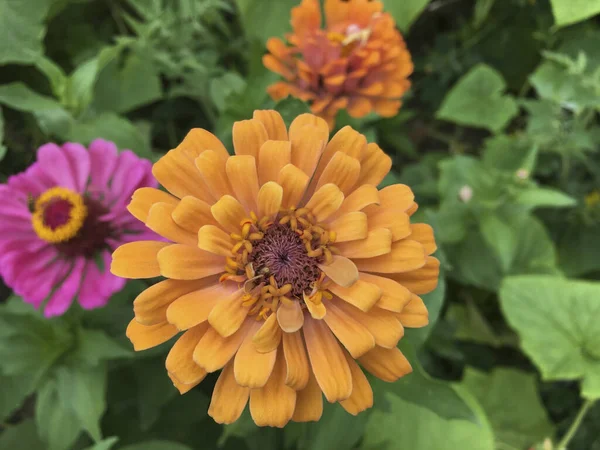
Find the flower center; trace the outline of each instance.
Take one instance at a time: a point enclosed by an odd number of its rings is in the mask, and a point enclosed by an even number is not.
[[[114,234],[109,223],[100,219],[109,211],[101,202],[88,196],[83,196],[69,189],[61,187],[54,187],[41,194],[35,202],[32,217],[32,223],[34,230],[39,237],[45,241],[53,244],[61,254],[68,257],[81,256],[92,259],[99,250],[107,248],[106,240]]]
[[[235,258],[228,258],[226,273],[222,277],[222,281],[229,279],[245,284],[244,306],[249,307],[249,315],[257,315],[259,319],[265,319],[276,310],[281,302],[287,303],[300,302],[301,307],[307,307],[306,302],[320,303],[327,293],[323,284],[324,274],[319,268],[319,264],[329,264],[337,250],[331,245],[335,240],[335,233],[330,233],[320,225],[306,208],[281,210],[273,222],[266,217],[259,220],[254,213],[241,223],[241,233],[230,235],[234,243],[232,250]]]

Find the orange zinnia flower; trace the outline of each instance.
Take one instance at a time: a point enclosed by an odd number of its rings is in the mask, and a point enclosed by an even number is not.
[[[312,112],[325,119],[332,130],[339,109],[346,109],[352,117],[360,118],[373,111],[382,116],[389,117],[396,115],[401,105],[400,97],[409,89],[410,83],[407,77],[414,71],[411,57],[402,37],[396,28],[394,19],[388,14],[381,12],[383,6],[380,1],[358,0],[325,0],[326,28],[321,30],[321,14],[318,0],[303,0],[301,5],[292,9],[292,21],[293,33],[287,36],[288,46],[279,38],[272,38],[267,41],[268,54],[263,57],[264,66],[285,77],[286,81],[275,83],[268,88],[269,93],[275,101],[292,95],[310,103]]]
[[[288,131],[280,115],[274,111],[255,111],[253,118],[233,124],[234,156],[229,156],[221,141],[204,129],[193,129],[176,149],[170,151],[153,166],[153,174],[170,193],[151,188],[138,189],[128,207],[132,214],[170,242],[146,241],[127,243],[115,251],[111,269],[114,274],[129,278],[167,277],[138,296],[134,302],[135,319],[130,322],[126,333],[138,351],[161,344],[183,331],[165,361],[170,378],[182,394],[199,384],[209,372],[222,370],[212,396],[209,413],[219,423],[235,422],[249,401],[251,414],[257,425],[282,427],[289,421],[317,421],[322,413],[322,392],[329,402],[338,402],[353,415],[372,406],[372,390],[360,366],[389,383],[412,371],[409,363],[396,346],[406,327],[420,327],[428,324],[428,312],[419,294],[430,292],[437,284],[439,261],[430,255],[436,250],[432,229],[427,224],[410,224],[410,217],[417,209],[411,189],[402,184],[376,189],[391,167],[391,160],[377,145],[347,126],[330,139],[326,121],[307,113],[295,118]]]

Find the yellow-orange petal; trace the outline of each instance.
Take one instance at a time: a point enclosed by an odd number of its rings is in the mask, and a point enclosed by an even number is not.
[[[279,350],[270,378],[262,388],[251,390],[250,397],[250,413],[257,426],[269,426],[281,428],[285,426],[291,418],[294,412],[296,400],[296,391],[285,385],[285,379],[286,375],[284,358]]]
[[[290,68],[290,67],[277,57],[271,54],[266,54],[262,56],[262,61],[265,68],[282,76],[288,81],[292,81],[294,77],[294,72]]]
[[[392,239],[394,242],[407,237],[411,234],[410,220],[408,215],[404,212],[392,209],[390,208],[380,207],[376,213],[369,213],[368,218],[369,230],[373,230],[377,229],[386,228],[390,230],[392,234]]]
[[[371,185],[362,185],[355,190],[348,196],[344,200],[336,215],[337,216],[351,212],[360,211],[372,205],[374,206],[380,203],[379,193],[376,187]]]
[[[306,294],[303,294],[303,299],[308,311],[313,318],[319,320],[325,317],[327,311],[324,303],[322,302],[316,303],[310,300]]]
[[[276,181],[281,169],[291,162],[291,143],[288,141],[267,140],[260,149],[258,157],[258,168],[259,184],[262,185],[270,181]]]
[[[360,280],[376,285],[382,290],[382,297],[376,302],[377,307],[383,309],[394,312],[400,312],[411,299],[411,292],[405,287],[399,283],[389,278],[361,272],[360,275]]]
[[[145,326],[141,324],[134,319],[132,319],[129,324],[126,331],[126,335],[132,343],[135,351],[139,351],[154,347],[163,343],[170,339],[178,333],[177,328],[170,324],[165,322],[149,326]]]
[[[246,210],[247,212],[256,210],[256,199],[258,194],[259,188],[256,160],[253,156],[245,155],[240,156],[233,156],[228,159],[226,165],[226,171],[236,197]]]
[[[367,115],[371,112],[373,105],[370,99],[362,96],[355,96],[351,98],[347,108],[348,114],[352,117],[357,118],[361,118]]]
[[[277,354],[277,348],[265,353],[258,352],[253,342],[253,337],[259,329],[261,324],[259,322],[253,321],[249,328],[249,330],[235,356],[234,363],[234,373],[236,381],[239,385],[248,387],[252,389],[261,388],[266,384],[273,370]]]
[[[296,422],[306,422],[317,421],[321,418],[323,410],[323,397],[322,392],[314,376],[311,371],[308,383],[305,388],[297,392],[296,404],[292,420]]]
[[[362,356],[359,360],[360,364],[368,371],[375,376],[387,382],[392,382],[396,381],[401,377],[413,371],[409,362],[399,349],[394,347],[390,349],[379,347],[375,347],[374,349]]]
[[[426,258],[426,264],[422,267],[413,271],[402,273],[389,275],[391,278],[401,284],[413,293],[420,295],[429,293],[437,287],[439,276],[440,261],[437,258],[430,256]]]
[[[331,403],[347,399],[351,395],[352,389],[352,382],[351,373],[343,353],[336,339],[326,324],[321,321],[310,319],[305,321],[303,329],[306,344],[311,365],[316,379],[327,400]]]
[[[340,342],[350,353],[355,358],[357,358],[375,347],[375,340],[366,327],[352,317],[336,306],[335,302],[331,302],[328,306],[328,313],[323,319]]]
[[[418,209],[418,205],[416,202],[413,202],[413,203],[406,211],[410,218]]]
[[[267,353],[277,349],[281,341],[282,334],[281,329],[278,324],[277,317],[275,314],[271,314],[262,324],[258,330],[253,334],[252,341],[257,351],[261,353]]]
[[[336,248],[340,251],[342,255],[348,258],[372,258],[377,256],[384,255],[391,252],[392,240],[392,232],[386,228],[379,228],[368,232],[367,238],[348,242],[336,244]]]
[[[157,255],[161,250],[171,245],[170,243],[155,241],[137,241],[123,244],[112,253],[111,273],[120,277],[133,279],[144,278],[152,278],[161,275]]]
[[[188,195],[191,195],[203,200],[210,202],[212,198],[200,174],[190,158],[183,153],[176,150],[171,150],[161,158],[153,165],[152,172],[155,178],[171,193],[177,197],[181,198]]]
[[[214,278],[205,278],[203,279],[190,281],[172,280],[164,280],[148,288],[138,295],[133,303],[133,307],[136,319],[140,323],[144,325],[153,325],[158,323],[167,321],[167,308],[178,298],[190,292],[201,289],[211,284],[219,282]]]
[[[376,186],[380,183],[389,172],[392,165],[392,159],[375,143],[368,143],[367,149],[361,162],[361,172],[357,184],[359,185],[368,184]]]
[[[373,258],[356,260],[355,263],[358,270],[368,272],[393,273],[398,273],[412,271],[424,266],[426,259],[425,251],[422,245],[416,241],[408,240],[401,240],[393,243],[390,253]]]
[[[198,385],[202,380],[199,381],[195,383],[188,384],[182,383],[172,374],[168,372],[167,373],[172,382],[174,386],[179,392],[182,395],[188,392]]]
[[[433,253],[437,250],[437,246],[435,242],[433,229],[430,225],[423,223],[411,224],[411,230],[410,239],[415,240],[421,243],[425,249],[427,255],[431,255]]]
[[[283,189],[280,185],[273,181],[269,181],[260,188],[257,199],[259,217],[274,217],[279,211],[281,207],[283,199]]]
[[[305,206],[314,214],[317,221],[320,222],[325,220],[339,209],[344,199],[344,195],[336,185],[332,184],[327,184],[320,187],[312,196]]]
[[[204,225],[199,229],[197,237],[197,244],[199,248],[208,252],[227,257],[232,255],[231,251],[233,244],[230,236],[220,228],[214,225]]]
[[[282,208],[289,208],[298,206],[305,193],[308,184],[309,178],[304,172],[292,164],[289,164],[282,168],[278,175],[277,182],[283,189]]]
[[[292,149],[291,160],[293,164],[304,172],[307,176],[312,177],[326,144],[329,129],[324,120],[321,125],[306,125],[294,127],[295,120],[290,128],[290,138],[292,145]]]
[[[296,390],[300,390],[304,389],[309,381],[309,377],[311,372],[307,356],[303,339],[300,330],[292,333],[283,333],[282,339],[283,345],[284,355],[286,363],[286,375],[285,384]]]
[[[198,170],[211,193],[213,198],[217,199],[224,195],[232,195],[233,191],[228,178],[225,167],[227,159],[224,159],[219,156],[216,151],[210,150],[206,150],[194,160],[196,167]]]
[[[237,287],[231,283],[222,283],[217,283],[192,291],[177,298],[166,310],[166,315],[168,322],[174,325],[180,330],[186,330],[199,324],[207,321],[210,313],[216,304],[221,301],[226,299],[236,291]]]
[[[361,169],[361,164],[356,158],[341,152],[336,152],[327,164],[318,180],[316,187],[317,189],[324,185],[331,183],[337,186],[341,190],[344,195],[348,195],[354,187],[359,177]]]
[[[365,213],[359,211],[349,212],[338,217],[328,224],[329,231],[335,232],[336,236],[335,242],[337,246],[339,243],[367,238],[368,230],[367,216]]]
[[[214,218],[223,229],[231,233],[235,232],[236,233],[240,231],[241,223],[248,215],[241,203],[234,197],[226,195],[220,198],[216,203],[211,206],[211,213]]]
[[[211,208],[209,204],[195,197],[189,196],[184,196],[176,206],[171,215],[172,218],[178,226],[196,235],[201,226],[210,224],[213,225],[217,224],[211,212]]]
[[[394,184],[396,185],[391,185],[384,188],[379,191],[380,206],[384,208],[390,208],[398,211],[407,212],[414,204],[414,195],[412,191],[408,186],[401,184]],[[375,206],[371,206],[365,211],[369,214],[377,210]]]
[[[309,125],[316,128],[315,134],[321,142],[327,143],[329,136],[329,128],[326,122],[321,118],[312,114],[306,113],[298,116],[294,119],[290,125],[289,132],[289,137],[290,141],[299,141],[302,139],[307,137],[304,127]]]
[[[238,420],[246,406],[251,389],[237,385],[233,371],[233,364],[231,363],[224,368],[217,381],[213,390],[211,401],[208,411],[208,415],[219,424],[230,424]]]
[[[394,313],[374,307],[370,311],[366,313],[345,302],[333,300],[332,302],[346,313],[364,326],[373,336],[377,345],[386,348],[392,348],[396,346],[404,334],[404,329],[396,317]]]
[[[208,321],[215,330],[224,337],[230,336],[239,330],[247,316],[248,312],[248,308],[242,305],[243,302],[242,297],[243,291],[240,290],[233,293],[226,298],[217,303],[208,316]]]
[[[166,359],[166,369],[179,383],[188,384],[198,383],[205,378],[207,372],[196,364],[193,360],[193,352],[200,339],[204,335],[208,328],[208,324],[201,324],[185,332],[177,341],[170,350]]]
[[[333,256],[333,262],[327,265],[319,265],[319,268],[333,281],[337,284],[343,287],[351,287],[359,278],[357,266],[349,259],[342,256]]]
[[[195,128],[190,130],[181,143],[177,146],[176,150],[185,152],[192,160],[206,150],[213,150],[218,154],[220,158],[225,159],[229,156],[227,150],[221,142],[215,135],[204,129],[199,128]]]
[[[163,203],[156,203],[151,207],[147,218],[146,225],[147,227],[168,240],[181,244],[192,245],[192,246],[196,245],[197,236],[176,224],[172,217],[175,206],[171,204]]]
[[[421,297],[413,294],[410,301],[397,316],[401,323],[405,326],[411,328],[420,328],[428,325],[428,311]]]
[[[228,337],[224,337],[211,327],[207,331],[202,337],[194,350],[193,358],[196,363],[210,373],[214,372],[222,368],[232,359],[239,348],[248,330],[248,324],[240,328],[236,333]]]
[[[284,141],[288,140],[288,135],[286,126],[280,114],[274,110],[255,110],[253,114],[253,119],[259,120],[262,123],[266,130],[268,139],[273,140],[279,140]]]
[[[294,301],[291,305],[284,303],[280,304],[276,314],[279,327],[286,333],[292,333],[300,329],[304,322],[304,315],[299,301]]]
[[[398,100],[389,100],[381,98],[375,100],[374,105],[375,112],[383,117],[391,117],[395,116],[398,112],[402,103]]]
[[[303,35],[321,27],[321,14],[319,2],[316,0],[302,0],[299,6],[292,8],[291,13],[292,18],[291,23],[295,34]]]
[[[374,306],[378,303],[382,296],[382,290],[376,285],[359,279],[350,287],[346,288],[333,283],[329,286],[329,290],[343,300],[365,312],[369,311]]]
[[[365,136],[361,134],[349,126],[345,126],[335,134],[327,145],[320,160],[315,173],[315,178],[319,179],[325,168],[337,152],[341,152],[355,158],[360,161],[367,148],[367,142]]]
[[[171,204],[176,206],[179,202],[177,198],[164,191],[149,187],[143,187],[136,190],[133,195],[131,201],[127,207],[128,211],[135,217],[142,222],[146,222],[150,208],[156,203],[164,203]]]
[[[355,415],[373,406],[373,391],[364,373],[355,361],[345,352],[346,359],[352,375],[352,385],[353,387],[351,396],[347,399],[340,402],[341,406],[350,414]]]
[[[235,122],[233,126],[233,140],[234,150],[236,155],[250,155],[257,159],[261,147],[268,138],[267,132],[262,122],[256,119],[249,119]]]
[[[225,258],[202,250],[196,247],[178,244],[174,244],[164,248],[158,252],[157,259],[160,270],[158,274],[153,276],[161,275],[165,277],[180,280],[191,280],[198,279],[224,272]]]

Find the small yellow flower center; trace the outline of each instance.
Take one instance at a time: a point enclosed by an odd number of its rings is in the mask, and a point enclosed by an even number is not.
[[[265,217],[259,220],[254,213],[241,223],[241,233],[231,233],[233,258],[229,258],[222,280],[228,279],[243,283],[245,292],[243,304],[249,308],[249,315],[256,315],[258,320],[265,319],[276,310],[281,303],[300,302],[301,307],[306,307],[305,302],[310,301],[318,304],[329,295],[323,282],[325,276],[319,268],[320,264],[329,264],[338,252],[332,245],[336,238],[335,233],[327,231],[322,225],[316,222],[314,217],[307,208],[297,209],[294,208],[280,211],[274,221]]]
[[[88,213],[84,200],[81,195],[69,189],[61,187],[54,187],[44,192],[36,199],[32,216],[32,221],[33,229],[40,238],[50,243],[58,243],[67,241],[75,237],[83,225]]]

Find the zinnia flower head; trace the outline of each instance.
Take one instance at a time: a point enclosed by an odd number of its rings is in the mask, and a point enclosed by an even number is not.
[[[430,292],[437,284],[439,261],[430,255],[436,250],[432,229],[426,224],[410,224],[410,216],[418,209],[411,191],[405,184],[376,189],[391,167],[391,159],[376,145],[348,126],[330,138],[326,121],[308,113],[298,116],[288,129],[276,111],[255,111],[254,118],[233,124],[234,156],[229,156],[221,142],[207,130],[193,129],[182,143],[154,165],[153,173],[171,194],[147,188],[136,192],[128,209],[150,228],[172,242],[145,241],[125,244],[113,254],[112,273],[129,278],[147,278],[161,275],[167,278],[143,292],[134,301],[135,316],[126,332],[137,351],[159,345],[183,331],[166,358],[166,368],[175,386],[184,394],[210,374],[221,369],[208,412],[219,423],[235,422],[248,403],[256,425],[282,427],[289,421],[315,421],[321,417],[323,393],[329,402],[338,402],[353,415],[373,405],[372,389],[359,365],[381,379],[392,382],[411,371],[411,365],[396,346],[406,327],[426,326],[429,314],[419,294]]]
[[[109,267],[111,252],[121,244],[142,238],[158,238],[128,213],[126,204],[134,191],[140,187],[157,185],[151,173],[151,163],[138,157],[129,150],[119,153],[113,143],[99,139],[91,143],[89,150],[79,144],[67,143],[61,146],[49,143],[39,148],[36,161],[24,172],[10,177],[6,184],[0,186],[0,201],[3,206],[0,210],[0,273],[5,283],[26,301],[38,308],[46,301],[44,313],[47,317],[64,314],[76,297],[83,308],[88,309],[104,306],[111,295],[123,287],[125,280],[110,274]]]
[[[290,95],[309,102],[312,112],[325,119],[332,130],[338,110],[346,109],[352,117],[360,118],[373,111],[386,118],[396,115],[401,105],[400,99],[411,85],[407,78],[413,71],[411,57],[392,17],[382,11],[382,1],[356,0],[326,0],[324,8],[325,16],[325,28],[321,28],[321,12],[318,0],[303,0],[299,7],[292,8],[292,22],[293,32],[287,36],[288,45],[278,38],[270,38],[267,43],[268,54],[263,57],[264,66],[283,76],[286,80],[271,85],[267,91],[276,101]]]

